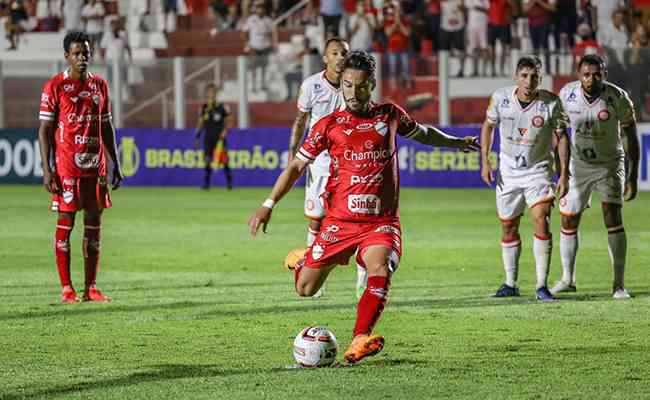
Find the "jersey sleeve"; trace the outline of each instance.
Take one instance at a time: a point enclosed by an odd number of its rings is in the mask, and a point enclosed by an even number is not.
[[[112,110],[108,84],[106,81],[103,81],[104,99],[100,112],[101,120],[103,122],[107,122],[112,120]]]
[[[416,133],[418,125],[414,118],[398,105],[394,105],[394,116],[397,120],[397,126],[396,133],[401,136],[409,137]]]
[[[329,142],[328,138],[328,134],[330,118],[326,117],[318,121],[310,131],[307,137],[298,151],[295,157],[307,162],[313,162],[320,153],[328,149]]]
[[[634,107],[632,102],[627,93],[628,92],[622,91],[617,99],[616,106],[616,113],[620,123],[621,127],[626,127],[634,124],[636,120],[635,115]]]
[[[311,90],[312,86],[308,80],[302,82],[299,93],[297,104],[299,111],[304,112],[310,112],[313,106],[312,101],[312,92]]]
[[[39,119],[46,121],[55,121],[58,111],[58,99],[55,92],[54,87],[52,80],[49,80],[43,88],[41,96],[39,112]]]
[[[488,121],[495,124],[499,123],[500,119],[498,110],[499,98],[497,91],[491,96],[486,112],[486,117]]]

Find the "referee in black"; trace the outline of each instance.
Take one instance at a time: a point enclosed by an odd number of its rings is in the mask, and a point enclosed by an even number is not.
[[[222,167],[226,177],[228,190],[232,190],[232,173],[228,163],[228,159],[226,143],[226,136],[228,131],[233,125],[233,119],[229,107],[217,101],[217,88],[215,84],[211,83],[206,86],[206,103],[202,105],[197,124],[195,134],[195,146],[199,148],[199,138],[204,130],[204,137],[205,175],[202,189],[208,190],[210,187],[212,172],[212,161],[216,156],[218,165]]]

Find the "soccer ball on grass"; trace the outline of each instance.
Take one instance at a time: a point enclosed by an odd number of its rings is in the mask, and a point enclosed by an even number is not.
[[[302,330],[296,337],[294,341],[293,352],[294,359],[302,366],[308,368],[329,366],[335,362],[338,350],[338,344],[335,336],[331,331],[324,327],[320,326],[310,326]]]

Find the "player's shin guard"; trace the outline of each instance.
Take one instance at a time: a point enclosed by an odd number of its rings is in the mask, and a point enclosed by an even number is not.
[[[624,287],[624,275],[626,258],[627,244],[626,234],[622,225],[610,228],[608,228],[608,248],[614,274],[614,280],[613,285],[614,289]]]
[[[56,263],[61,285],[62,287],[71,286],[70,273],[70,262],[71,258],[70,243],[70,237],[74,224],[74,220],[66,218],[58,218],[55,233],[55,253]]]
[[[84,228],[83,248],[84,260],[85,284],[87,288],[96,284],[96,278],[99,266],[100,240],[100,226],[98,222],[95,221],[96,225],[86,224]]]
[[[516,287],[518,276],[518,269],[521,250],[521,242],[519,234],[508,236],[502,237],[502,256],[506,278],[505,284],[511,287]]]
[[[560,238],[560,251],[562,267],[562,276],[561,280],[569,284],[575,285],[575,275],[576,257],[579,246],[579,235],[577,229],[571,230],[562,228]]]
[[[387,301],[390,283],[389,277],[375,276],[368,277],[367,286],[358,304],[357,313],[357,318],[353,333],[353,336],[365,334],[369,335],[372,331],[375,325],[379,319]]]
[[[552,248],[552,237],[550,234],[544,237],[534,234],[534,240],[533,251],[536,264],[536,275],[537,281],[536,288],[538,289],[547,286],[547,280],[549,272]]]

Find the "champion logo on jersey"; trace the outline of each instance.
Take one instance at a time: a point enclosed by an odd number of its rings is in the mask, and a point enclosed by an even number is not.
[[[382,136],[385,136],[388,131],[388,127],[386,123],[382,121],[377,121],[374,126],[376,131]]]
[[[64,91],[67,92],[72,92],[70,91],[74,90],[74,85],[72,84],[65,84],[63,87]]]
[[[328,232],[336,233],[336,232],[340,231],[340,227],[337,225],[331,225],[327,227],[326,230]]]
[[[538,115],[538,116],[533,117],[532,121],[532,125],[537,128],[539,128],[543,126],[545,121],[543,117]]]
[[[369,150],[372,150],[374,148],[374,144],[373,141],[369,140],[366,140],[364,143],[364,147]]]
[[[610,116],[610,112],[606,109],[602,109],[602,110],[598,112],[597,116],[600,121],[605,121],[609,120]]]

